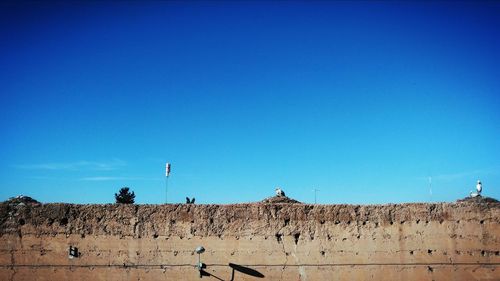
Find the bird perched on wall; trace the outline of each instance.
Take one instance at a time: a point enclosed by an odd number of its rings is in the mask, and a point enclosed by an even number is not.
[[[189,197],[186,197],[186,204],[194,204],[195,202],[195,198],[190,199]]]
[[[279,187],[278,186],[275,190],[276,194],[276,196],[284,197],[285,196],[285,192]]]
[[[476,192],[472,192],[471,190],[470,195],[470,197],[475,198],[473,197],[481,196],[482,188],[482,184],[480,180],[478,180],[476,186]]]
[[[482,190],[482,185],[480,180],[478,180],[477,183],[476,188],[478,196],[479,195],[481,194]]]

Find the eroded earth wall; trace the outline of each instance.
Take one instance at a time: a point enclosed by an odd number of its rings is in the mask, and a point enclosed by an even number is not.
[[[201,256],[201,260],[206,266],[202,272],[204,280],[469,280],[500,280],[500,203],[473,204],[469,203],[413,204],[362,206],[348,205],[258,204],[214,205],[82,205],[60,204],[28,205],[2,203],[0,207],[0,280],[200,280],[200,273],[194,266],[198,261],[198,256],[194,251],[197,246],[203,246],[206,250]],[[79,256],[71,259],[67,256],[70,246],[78,248]]]

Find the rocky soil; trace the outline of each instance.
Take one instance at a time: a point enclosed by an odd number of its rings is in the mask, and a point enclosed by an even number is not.
[[[303,204],[287,197],[270,197],[258,203],[222,205],[195,205],[189,204],[143,205],[112,204],[98,205],[54,204],[25,203],[18,200],[10,200],[0,204],[0,235],[9,233],[32,234],[40,235],[47,234],[113,235],[138,237],[151,236],[176,236],[180,237],[193,236],[247,236],[258,235],[271,236],[279,232],[288,235],[298,232],[311,237],[321,235],[320,228],[339,224],[359,226],[369,223],[381,226],[407,222],[432,221],[440,222],[458,220],[483,219],[493,220],[497,224],[500,220],[500,205],[498,201],[481,197],[460,201],[456,203],[364,205],[315,205]]]

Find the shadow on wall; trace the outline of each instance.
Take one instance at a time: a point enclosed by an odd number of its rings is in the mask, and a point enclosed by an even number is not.
[[[231,263],[229,263],[229,265],[233,270],[232,269],[231,281],[234,281],[235,275],[235,271],[238,271],[244,274],[260,278],[263,278],[264,276],[263,274],[251,268],[235,264]]]
[[[237,264],[229,263],[229,267],[233,268],[232,269],[231,278],[229,281],[235,281],[235,271],[241,272],[241,273],[255,277],[260,278],[266,277],[263,274],[258,271],[248,267],[242,266]],[[224,281],[225,280],[208,272],[202,269],[200,272],[202,277],[203,276],[212,277],[218,280]]]

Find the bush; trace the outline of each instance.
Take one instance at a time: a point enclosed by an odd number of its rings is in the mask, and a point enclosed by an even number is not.
[[[131,192],[129,191],[129,187],[124,187],[120,189],[118,195],[116,192],[115,195],[116,203],[127,204],[133,204],[135,199],[135,195],[133,191]]]

